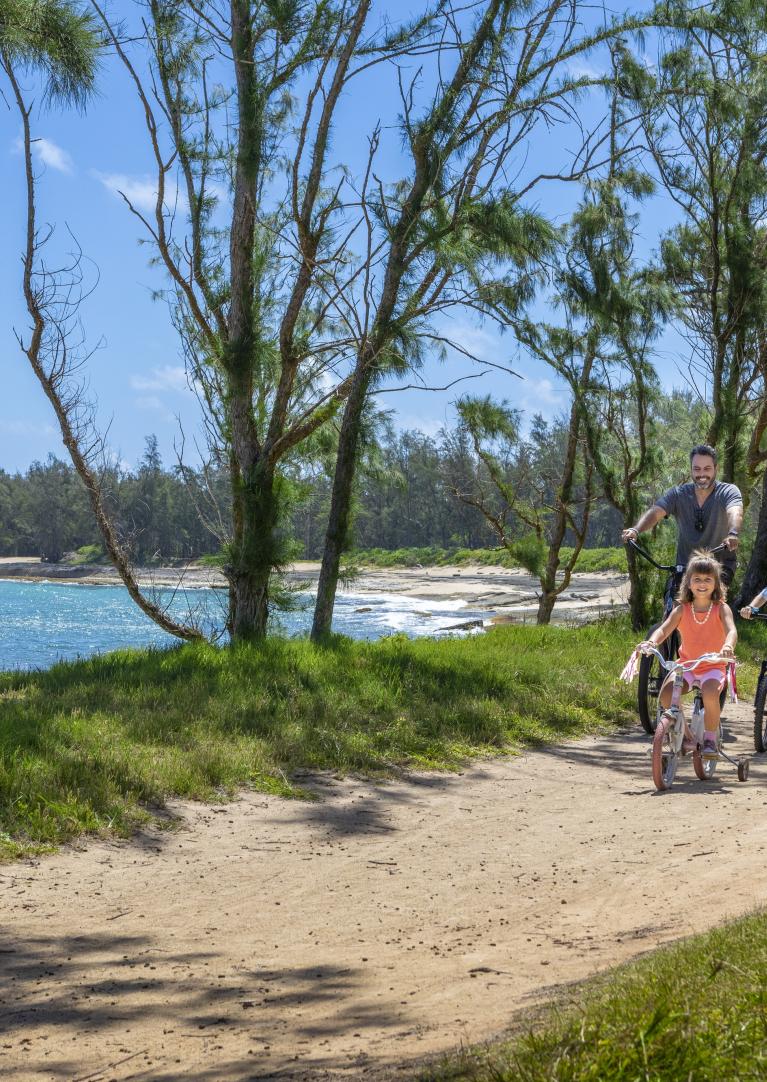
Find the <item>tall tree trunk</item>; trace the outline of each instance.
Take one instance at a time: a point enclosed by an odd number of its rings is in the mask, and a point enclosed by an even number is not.
[[[230,607],[228,628],[233,639],[254,641],[266,637],[269,609],[269,590],[272,571],[279,563],[279,544],[276,533],[279,516],[279,498],[273,469],[262,462],[252,468],[247,476],[241,478],[237,475],[234,485],[234,538],[230,549],[231,558],[225,569],[230,586]]]
[[[575,399],[570,410],[567,446],[561,479],[557,495],[557,506],[548,548],[546,566],[539,580],[542,588],[537,616],[537,624],[549,624],[557,597],[569,586],[573,569],[585,541],[589,515],[589,503],[592,472],[587,468],[587,490],[581,529],[575,528],[575,545],[572,557],[566,564],[562,581],[557,587],[556,576],[560,566],[560,553],[568,525],[568,510],[571,504],[578,456],[578,444],[581,426],[580,407]],[[589,354],[585,359],[579,383],[584,386],[588,384],[593,363],[593,356]]]
[[[754,596],[767,585],[767,469],[762,476],[761,505],[758,519],[756,535],[750,559],[745,571],[740,590],[739,596],[731,607],[738,609],[749,603]]]
[[[627,546],[626,550],[629,580],[630,584],[629,607],[633,630],[644,630],[650,618],[650,604],[654,595],[649,582],[649,569],[641,561],[637,554],[631,547]],[[635,516],[626,520],[632,525],[635,520]]]
[[[312,641],[319,641],[330,632],[342,554],[347,543],[352,491],[358,451],[362,412],[371,376],[370,368],[362,365],[356,373],[354,383],[346,404],[341,425],[328,524],[320,574],[311,635]]]
[[[230,460],[233,503],[233,537],[230,549],[230,561],[224,569],[230,584],[228,626],[232,639],[251,640],[265,637],[268,616],[269,588],[276,521],[274,471],[260,443],[253,410],[254,364],[259,335],[254,306],[255,283],[253,260],[255,241],[255,206],[263,143],[263,97],[254,58],[251,0],[231,0],[232,50],[236,66],[238,124],[232,223],[230,238],[231,292],[227,340],[224,345],[222,361],[226,376],[227,407],[232,449]]]
[[[549,589],[544,587],[540,596],[536,620],[539,625],[546,625],[550,623],[553,611],[557,598],[559,595],[559,591]]]

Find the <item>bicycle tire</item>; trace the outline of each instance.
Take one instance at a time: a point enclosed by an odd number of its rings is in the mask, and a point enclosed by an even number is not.
[[[654,655],[645,655],[640,660],[638,679],[638,711],[641,725],[645,732],[651,735],[655,732],[657,717],[657,699],[666,673],[659,661]],[[679,635],[675,630],[670,637],[657,648],[668,661],[678,657]],[[653,634],[659,625],[655,625],[648,633],[647,637]]]
[[[712,780],[719,760],[713,759],[704,759],[699,749],[693,753],[693,765],[695,773],[699,780],[704,781]]]
[[[758,682],[754,703],[754,744],[756,752],[763,753],[767,748],[767,673],[765,673]]]
[[[652,749],[652,765],[653,781],[658,791],[664,791],[669,789],[673,783],[680,752],[673,749],[669,735],[675,726],[675,718],[671,715],[663,712],[655,730]]]

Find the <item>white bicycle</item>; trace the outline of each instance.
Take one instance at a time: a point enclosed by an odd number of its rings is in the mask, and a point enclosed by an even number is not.
[[[700,684],[694,681],[692,686],[694,694],[692,714],[688,727],[682,703],[682,694],[684,687],[684,673],[692,671],[703,662],[717,662],[728,667],[729,674],[734,666],[732,658],[709,653],[687,662],[666,659],[654,646],[647,651],[655,655],[664,669],[674,674],[671,703],[665,710],[658,701],[658,713],[652,748],[652,769],[654,785],[661,791],[669,789],[673,783],[680,757],[692,753],[695,775],[703,781],[713,778],[719,758],[723,758],[737,768],[738,781],[745,782],[749,777],[749,758],[732,759],[722,748],[722,727],[720,723],[717,739],[718,758],[705,758],[702,753],[704,733],[704,709]],[[624,672],[627,681],[634,676],[631,661]]]

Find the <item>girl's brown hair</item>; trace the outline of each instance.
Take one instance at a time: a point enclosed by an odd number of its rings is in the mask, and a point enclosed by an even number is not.
[[[721,579],[721,566],[709,550],[699,549],[693,552],[686,567],[676,598],[677,603],[691,602],[694,598],[689,584],[693,574],[712,575],[715,581],[715,586],[712,595],[712,602],[726,601],[727,590]]]

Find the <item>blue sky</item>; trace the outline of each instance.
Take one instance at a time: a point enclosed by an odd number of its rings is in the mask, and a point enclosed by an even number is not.
[[[166,283],[162,271],[149,266],[150,248],[139,243],[142,229],[116,192],[122,187],[143,207],[153,200],[152,168],[140,109],[122,68],[108,57],[101,68],[98,96],[83,115],[59,111],[35,115],[36,157],[39,169],[38,218],[55,226],[54,254],[71,250],[70,230],[84,251],[86,273],[96,288],[81,310],[88,345],[98,347],[85,369],[90,395],[98,402],[98,421],[114,456],[131,468],[142,455],[146,435],[156,433],[166,464],[173,462],[180,417],[189,445],[200,430],[196,400],[187,385],[178,346],[165,303],[151,295]],[[0,204],[0,233],[6,239],[0,273],[4,317],[0,326],[4,394],[0,400],[0,467],[10,471],[22,470],[51,451],[65,457],[52,412],[13,337],[12,328],[27,326],[20,293],[24,214],[23,162],[19,150],[20,124],[14,109],[0,109],[0,164],[4,197]],[[443,393],[411,391],[380,396],[381,406],[396,410],[396,425],[434,433],[452,417],[450,403],[462,390],[508,398],[518,408],[550,417],[563,409],[568,398],[548,369],[522,356],[510,335],[500,336],[490,324],[480,325],[468,314],[454,313],[450,333],[474,353],[505,365],[510,363],[523,379],[496,372]],[[378,119],[391,126],[399,104],[391,97],[391,76],[383,72],[345,103],[335,137],[335,155],[355,168],[363,160],[368,134]],[[577,142],[573,131],[541,129],[530,152],[539,162],[562,161],[562,149]],[[574,185],[568,195],[559,188],[539,191],[533,199],[540,209],[563,222],[578,193]],[[442,385],[467,372],[466,361],[454,354],[445,365],[429,364],[427,382]],[[645,247],[651,249],[667,208],[658,199],[644,209],[642,224]],[[399,136],[393,126],[387,132],[385,163],[397,172]],[[601,111],[601,101],[596,94],[582,105],[583,114],[594,119]],[[117,0],[111,10],[129,14],[133,9],[130,0]],[[580,62],[580,71],[599,67],[599,56]],[[672,380],[674,366],[660,360]]]

